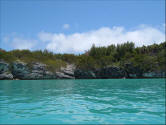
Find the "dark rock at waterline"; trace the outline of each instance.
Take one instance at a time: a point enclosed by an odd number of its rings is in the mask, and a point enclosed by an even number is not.
[[[147,78],[162,78],[166,77],[166,73],[161,71],[158,71],[154,72],[150,72],[144,73],[143,72],[142,77]]]
[[[9,64],[3,61],[0,61],[0,73],[3,73],[9,71]]]
[[[164,70],[160,71],[155,70],[157,71],[150,71],[146,72],[142,70],[138,67],[134,66],[130,63],[126,63],[124,67],[124,72],[125,70],[126,76],[124,77],[129,78],[164,78],[165,76],[166,75]]]
[[[134,66],[130,63],[126,63],[124,66],[124,68],[123,68],[126,74],[125,77],[128,78],[139,78],[143,77],[143,73],[145,73],[138,67]]]
[[[100,79],[109,78],[121,78],[125,77],[125,73],[124,70],[123,70],[118,67],[112,66],[113,67],[108,67],[99,69],[92,71],[88,71],[80,70],[80,69],[75,71],[75,74],[74,74],[76,78],[83,79],[90,79],[99,78],[97,79],[102,78]]]
[[[13,79],[13,75],[11,74],[9,64],[3,61],[0,61],[0,79]]]
[[[101,68],[103,69],[98,69],[95,71],[96,77],[97,78],[121,78],[125,77],[125,71],[122,69],[118,67],[112,66],[111,67]]]
[[[92,79],[96,78],[96,76],[94,72],[92,71],[85,71],[78,69],[74,71],[74,75],[76,79]]]

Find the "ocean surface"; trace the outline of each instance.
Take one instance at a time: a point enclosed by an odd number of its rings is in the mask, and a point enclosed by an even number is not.
[[[54,123],[59,124],[63,123],[74,124],[98,124],[96,123],[105,124],[165,124],[165,79],[95,79],[93,80],[12,80],[0,80],[0,124],[8,124],[10,123],[15,124],[19,123],[21,124],[40,123],[47,124]]]

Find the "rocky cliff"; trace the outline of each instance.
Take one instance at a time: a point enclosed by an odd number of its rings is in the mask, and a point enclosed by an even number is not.
[[[91,79],[118,78],[157,78],[165,77],[165,72],[155,71],[157,72],[149,72],[145,73],[136,69],[130,65],[128,63],[125,68],[121,68],[113,66],[94,70],[84,70],[78,69],[72,64],[67,64],[67,66],[66,67],[62,67],[59,71],[56,71],[52,72],[48,70],[46,65],[41,63],[35,62],[37,63],[32,63],[30,66],[27,64],[23,62],[17,61],[10,64],[7,63],[3,61],[0,61],[0,79],[29,79],[27,80],[36,79]]]
[[[9,64],[5,63],[7,62],[1,61],[0,62],[0,79],[13,79],[13,76],[11,72]]]
[[[12,65],[11,71],[13,75],[14,78],[17,79],[56,79],[56,74],[53,73],[47,70],[46,65],[41,63],[32,63],[32,67],[29,67],[26,63],[20,62],[13,62]]]
[[[72,65],[67,65],[67,67],[63,68],[59,71],[52,72],[48,70],[46,65],[41,63],[32,63],[31,66],[23,62],[17,61],[10,64],[7,63],[3,61],[0,61],[0,79],[32,79],[71,79],[75,78],[74,75],[74,66]]]

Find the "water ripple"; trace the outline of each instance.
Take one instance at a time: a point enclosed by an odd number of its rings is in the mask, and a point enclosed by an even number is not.
[[[129,123],[134,124],[164,124],[165,120],[165,85],[163,79],[139,79],[125,80],[116,79],[112,80],[41,80],[27,81],[29,80],[21,81],[9,81],[5,80],[0,83],[0,123],[16,123],[26,124],[35,123],[47,123],[45,124],[53,123],[62,124],[60,123],[83,124],[89,124],[91,123],[96,124],[100,123],[104,124],[125,124]]]

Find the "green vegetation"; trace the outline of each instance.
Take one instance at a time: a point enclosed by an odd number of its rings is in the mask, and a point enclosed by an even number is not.
[[[138,70],[142,72],[159,71],[166,71],[165,67],[166,61],[165,56],[166,58],[166,42],[164,42],[158,45],[159,44],[148,45],[150,46],[135,47],[134,43],[132,42],[127,42],[125,43],[116,45],[112,45],[105,47],[97,47],[94,45],[85,53],[80,55],[68,54],[55,54],[46,50],[42,51],[40,50],[38,51],[20,50],[5,51],[1,49],[0,50],[0,59],[2,59],[7,62],[11,63],[14,61],[19,60],[27,63],[30,64],[33,62],[40,62],[46,64],[47,64],[49,70],[56,70],[60,69],[61,66],[65,67],[67,63],[71,63],[76,65],[77,68],[84,70],[92,70],[109,66],[118,66],[122,68],[125,68],[126,64],[130,64]]]

